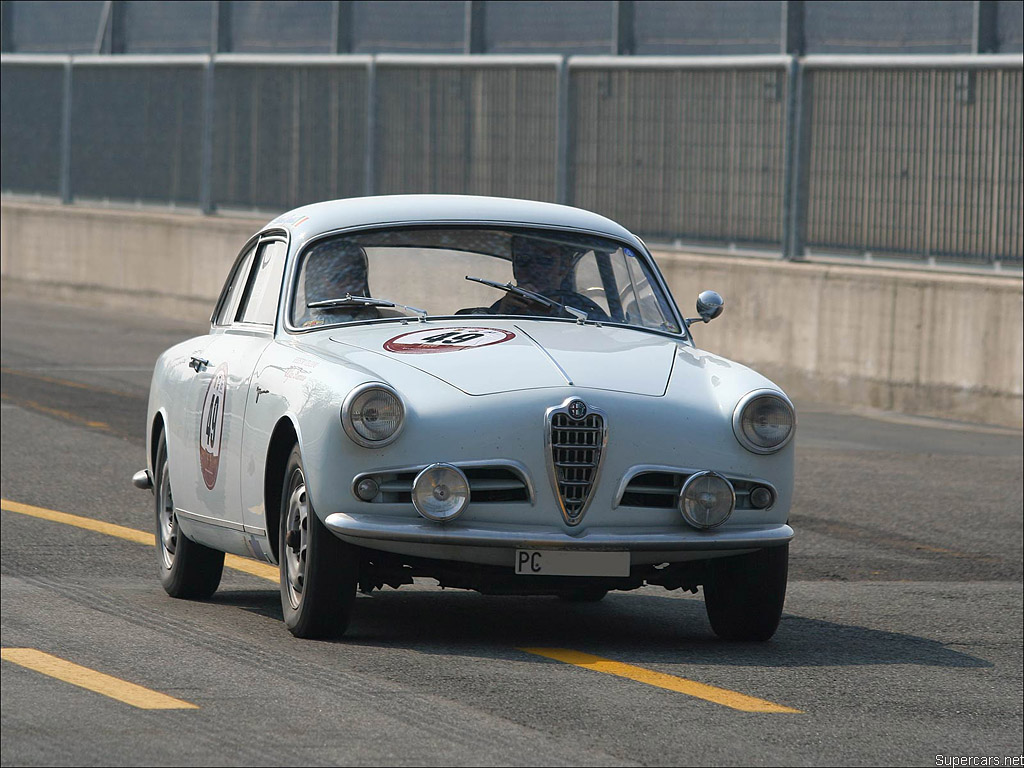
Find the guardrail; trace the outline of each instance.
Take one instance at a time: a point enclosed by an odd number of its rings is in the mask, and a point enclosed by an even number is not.
[[[404,192],[443,192],[498,195],[564,202],[602,212],[652,240],[723,245],[780,253],[790,259],[827,254],[871,254],[928,263],[937,260],[1016,269],[1022,262],[1022,60],[1020,55],[687,57],[304,55],[53,56],[4,54],[0,142],[0,185],[4,192],[57,197],[64,200],[144,202],[202,209],[279,211],[319,199]]]

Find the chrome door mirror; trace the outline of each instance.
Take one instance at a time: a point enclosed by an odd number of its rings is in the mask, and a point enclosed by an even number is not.
[[[707,323],[721,315],[724,309],[724,301],[720,294],[712,290],[705,290],[699,294],[696,304],[697,313],[701,316],[698,318],[690,318],[685,321],[688,328],[694,322],[700,321]]]

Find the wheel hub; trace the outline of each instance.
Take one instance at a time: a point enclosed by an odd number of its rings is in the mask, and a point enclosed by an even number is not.
[[[293,489],[289,496],[287,509],[285,537],[285,557],[287,572],[287,583],[290,601],[296,609],[300,604],[304,587],[308,548],[309,518],[307,493],[302,473],[297,471],[292,485]]]

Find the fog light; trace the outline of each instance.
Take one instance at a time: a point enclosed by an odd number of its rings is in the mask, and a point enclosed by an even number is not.
[[[450,464],[438,463],[430,466],[421,471],[414,480],[412,495],[412,500],[415,508],[423,517],[436,522],[446,522],[456,519],[464,510],[469,503],[470,491],[467,478],[461,470]]]
[[[679,498],[679,509],[686,522],[699,529],[709,529],[719,526],[729,518],[735,506],[735,493],[728,480],[715,472],[703,471],[692,475],[683,486]]]
[[[372,478],[368,477],[360,480],[357,484],[355,489],[357,497],[364,501],[368,502],[375,498],[378,494],[380,489],[378,482]]]
[[[773,500],[771,491],[767,488],[762,486],[757,486],[750,491],[750,500],[751,506],[757,509],[764,509],[770,506]]]

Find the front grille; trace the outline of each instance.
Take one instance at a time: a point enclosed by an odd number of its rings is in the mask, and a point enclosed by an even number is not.
[[[581,420],[574,420],[567,412],[556,412],[551,415],[549,423],[549,434],[553,477],[561,504],[564,518],[571,525],[577,524],[585,512],[600,465],[605,436],[605,426],[603,416],[592,411]]]
[[[519,471],[505,465],[486,465],[482,466],[460,466],[469,481],[471,504],[530,501],[530,492],[526,481]],[[362,478],[371,478],[379,484],[380,492],[368,503],[411,503],[412,485],[421,468],[413,468],[379,473],[370,473],[357,476],[353,482],[354,488]]]

